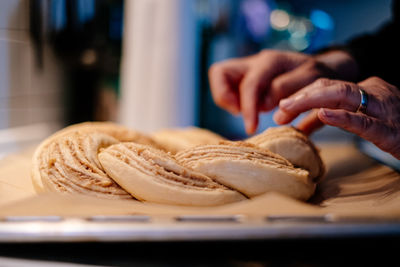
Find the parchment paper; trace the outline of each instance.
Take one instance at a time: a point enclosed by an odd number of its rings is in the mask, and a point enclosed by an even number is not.
[[[226,215],[231,214],[262,215],[317,215],[330,214],[340,216],[358,217],[393,218],[400,219],[400,174],[385,166],[379,164],[359,152],[350,144],[332,144],[324,143],[318,145],[321,150],[322,157],[327,167],[327,173],[325,179],[318,185],[316,193],[307,203],[298,201],[277,193],[268,193],[253,199],[231,204],[215,207],[193,207],[173,206],[139,202],[134,200],[110,200],[100,199],[79,195],[72,195],[68,196],[51,193],[37,195],[34,190],[30,178],[30,170],[31,158],[34,148],[10,156],[0,161],[0,216],[35,215],[81,216],[102,215],[147,214],[149,215],[216,214]]]

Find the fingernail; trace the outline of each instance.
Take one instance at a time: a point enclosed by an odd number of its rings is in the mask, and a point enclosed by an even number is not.
[[[239,109],[235,107],[232,107],[228,109],[229,110],[227,111],[233,115],[237,116],[239,113]]]
[[[281,100],[279,106],[285,109],[289,109],[294,103],[302,100],[305,96],[304,94],[300,94],[294,97],[291,97]]]
[[[289,108],[293,103],[294,102],[293,98],[287,98],[282,100],[281,100],[279,104],[279,106],[285,109]]]
[[[327,116],[327,113],[325,109],[324,108],[320,108],[319,113],[324,116]]]
[[[283,124],[285,116],[285,115],[282,111],[278,110],[274,113],[273,117],[274,121],[278,124]]]
[[[253,129],[255,128],[254,123],[253,124],[250,120],[246,119],[244,120],[245,130],[247,134],[253,134],[255,130]]]
[[[328,110],[327,110],[323,108],[321,108],[319,112],[322,117],[328,120],[330,120],[334,118],[334,114]]]
[[[245,121],[245,130],[247,134],[252,134],[252,124],[249,122]]]

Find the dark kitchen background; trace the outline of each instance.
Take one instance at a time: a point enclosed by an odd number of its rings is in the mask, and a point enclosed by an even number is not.
[[[0,129],[10,128],[39,123],[56,123],[62,126],[88,120],[107,120],[118,121],[139,129],[152,130],[158,127],[169,127],[194,125],[210,129],[230,138],[242,138],[244,134],[241,117],[234,117],[214,105],[210,95],[207,77],[207,68],[214,62],[232,57],[238,57],[252,54],[266,48],[281,49],[310,53],[329,45],[342,43],[355,35],[374,30],[390,18],[390,0],[330,0],[326,1],[306,0],[287,1],[271,0],[134,0],[130,1],[114,0],[7,0],[0,3]],[[153,90],[128,80],[142,69],[150,82],[164,81],[163,70],[173,71],[178,77],[183,67],[184,72],[178,78],[179,82],[168,84],[162,89]],[[153,123],[142,124],[136,117],[145,118],[159,106],[150,103],[157,97],[163,98],[156,102],[175,107],[156,113],[164,116],[158,121],[152,117]],[[148,61],[159,62],[167,53],[162,50],[171,45],[179,47],[179,51],[168,58],[169,62],[160,65],[160,72],[154,66],[146,68]],[[172,28],[172,34],[160,26],[161,17],[166,21],[174,21],[180,27]],[[269,113],[261,117],[261,130],[274,124]],[[136,49],[139,41],[143,47],[152,46],[154,53],[145,54]],[[139,30],[152,37],[147,40],[136,40]],[[124,61],[135,61],[137,68],[124,68]],[[140,112],[136,111],[137,101],[145,102]],[[167,1],[170,5],[169,10],[163,7]],[[128,57],[129,51],[136,51],[132,57]],[[128,31],[132,39],[124,39]],[[137,93],[129,95],[130,89]],[[177,118],[169,121],[167,116]],[[133,6],[134,12],[126,6]],[[128,22],[134,20],[133,26]]]

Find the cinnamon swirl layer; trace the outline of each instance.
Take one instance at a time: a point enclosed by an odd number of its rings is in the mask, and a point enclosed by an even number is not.
[[[173,157],[162,151],[149,146],[132,143],[120,143],[111,146],[103,150],[99,153],[98,157],[105,171],[111,177],[122,187],[138,199],[151,202],[180,205],[201,206],[210,206],[223,204],[238,201],[246,198],[239,193],[215,182],[207,176],[180,165]]]
[[[254,136],[246,140],[248,142],[256,145],[262,148],[267,149],[282,156],[291,162],[295,166],[308,170],[312,179],[316,182],[322,179],[325,172],[324,165],[317,149],[310,139],[294,127],[282,126],[280,127],[270,127],[262,133]]]
[[[82,122],[84,123],[75,124],[62,129],[44,140],[36,149],[33,158],[33,164],[35,167],[40,160],[41,155],[43,151],[47,149],[50,144],[54,142],[58,142],[59,138],[66,136],[73,135],[77,132],[84,134],[99,133],[105,134],[118,140],[115,141],[127,141],[134,142],[151,145],[157,147],[161,147],[153,139],[139,132],[111,122]],[[41,192],[45,191],[41,176],[38,170],[34,167],[31,175],[34,187],[37,192]]]
[[[118,142],[118,140],[110,136],[100,133],[88,133],[77,131],[72,131],[67,134],[53,139],[42,146],[41,149],[36,151],[33,164],[33,176],[42,182],[44,190],[65,193],[79,193],[98,197],[114,199],[129,199],[133,198],[108,176],[103,170],[97,157],[98,151],[102,148],[109,146]]]
[[[269,191],[275,191],[303,200],[308,199],[313,193],[315,189],[315,184],[308,177],[308,171],[294,167],[291,163],[282,157],[276,154],[244,142],[222,142],[217,145],[208,145],[200,146],[177,153],[175,157],[182,164],[199,172],[203,173],[218,182],[236,190],[244,194],[249,197],[253,197]]]

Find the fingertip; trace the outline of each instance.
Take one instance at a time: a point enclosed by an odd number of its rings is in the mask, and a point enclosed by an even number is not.
[[[314,128],[313,128],[308,125],[306,125],[300,124],[295,127],[302,132],[307,136],[311,135],[314,131]]]
[[[288,109],[292,106],[294,102],[293,98],[289,98],[291,97],[280,100],[279,105],[279,107],[284,109]]]
[[[279,125],[285,124],[289,122],[287,116],[287,114],[283,111],[280,109],[279,109],[274,113],[273,118],[273,120]]]
[[[318,118],[318,111],[316,110],[314,110],[311,112],[304,118],[298,123],[296,127],[308,136],[309,135],[310,135],[314,132],[320,128],[324,125],[322,121]]]
[[[244,117],[244,122],[245,130],[248,135],[250,135],[254,134],[257,128],[258,122],[258,117],[256,116],[254,117]]]
[[[233,109],[229,111],[232,115],[237,116],[240,114],[240,110],[237,108],[233,108]]]
[[[229,109],[227,110],[231,115],[236,117],[240,115],[240,110],[238,109]]]
[[[238,115],[240,112],[240,106],[238,98],[234,95],[230,94],[228,100],[224,102],[223,107],[230,113],[234,115]]]
[[[236,92],[232,91],[228,86],[224,87],[220,87],[218,90],[214,90],[213,94],[213,98],[216,105],[224,109],[230,113],[236,115],[240,112],[240,109],[239,98]]]
[[[250,130],[246,130],[246,134],[249,136],[254,135],[256,131],[254,128],[254,130],[252,129]]]
[[[258,110],[256,102],[254,102],[252,98],[241,97],[241,99],[240,106],[244,121],[245,129],[247,134],[251,134],[254,133],[257,127],[258,121]]]
[[[334,121],[335,117],[335,113],[330,110],[325,108],[320,108],[318,112],[318,118],[322,121],[326,123],[328,123]]]

